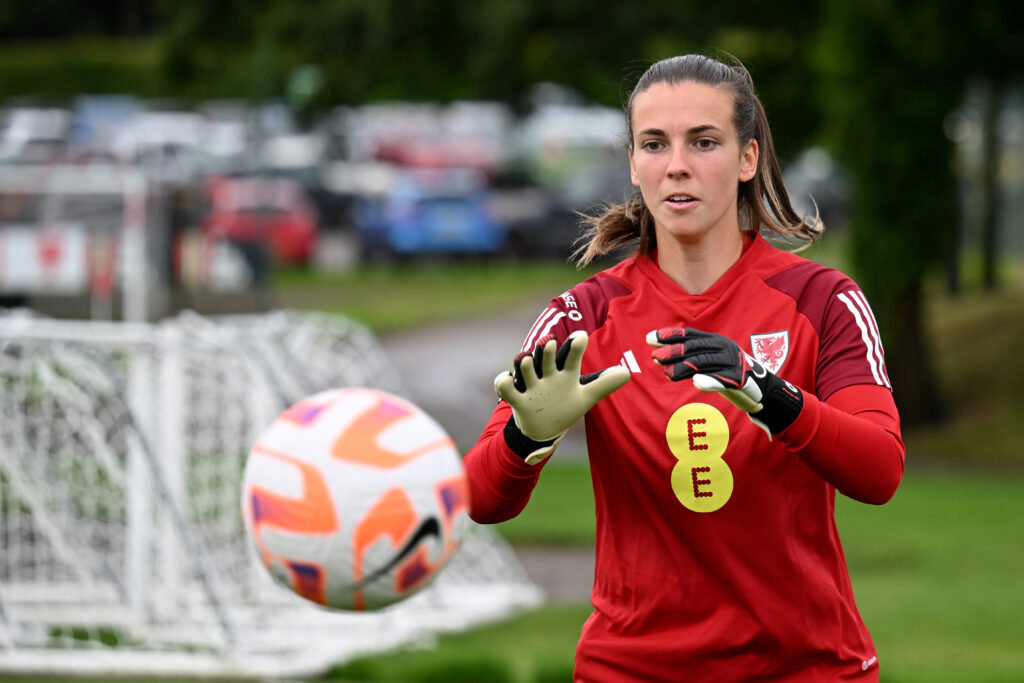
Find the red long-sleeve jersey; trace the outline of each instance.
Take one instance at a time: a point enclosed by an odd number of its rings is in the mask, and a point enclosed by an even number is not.
[[[527,335],[524,351],[549,333],[562,342],[573,330],[586,330],[591,338],[583,363],[584,374],[622,363],[633,374],[626,385],[598,403],[586,416],[586,434],[596,505],[596,561],[591,616],[583,628],[576,656],[576,681],[805,681],[878,680],[878,663],[872,640],[857,610],[834,518],[835,490],[865,502],[883,503],[893,495],[903,474],[904,452],[877,327],[862,291],[845,275],[774,247],[751,233],[739,261],[700,296],[686,293],[658,268],[655,256],[632,257],[592,277],[552,300]],[[773,372],[804,389],[804,408],[795,422],[771,440],[740,411],[721,396],[698,391],[690,381],[671,382],[651,359],[646,332],[668,326],[692,327],[729,336]],[[503,429],[512,409],[500,401],[480,438],[464,459],[471,489],[471,517],[489,524],[512,518],[525,507],[543,466],[530,467],[504,443]]]

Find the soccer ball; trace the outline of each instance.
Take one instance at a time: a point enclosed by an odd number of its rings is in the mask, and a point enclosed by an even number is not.
[[[422,590],[439,574],[457,548],[468,521],[469,488],[455,444],[440,425],[416,405],[383,391],[362,388],[344,388],[325,391],[303,399],[280,414],[252,447],[243,472],[242,508],[245,527],[263,564],[280,584],[309,600],[328,608],[344,610],[375,610],[400,601]]]

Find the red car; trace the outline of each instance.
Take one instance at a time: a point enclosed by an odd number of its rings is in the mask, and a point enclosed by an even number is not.
[[[319,231],[319,217],[307,193],[299,182],[289,178],[260,176],[216,177],[208,183],[208,195],[211,205],[202,222],[202,232],[208,239],[221,239],[250,244],[266,240],[272,259],[291,264],[307,264],[312,258]]]

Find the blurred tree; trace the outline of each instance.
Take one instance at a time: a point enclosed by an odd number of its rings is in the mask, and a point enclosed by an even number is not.
[[[1004,89],[1001,77],[983,78],[983,97],[981,117],[981,166],[979,175],[980,193],[979,222],[981,230],[982,272],[982,284],[985,289],[992,290],[997,287],[997,271],[999,211],[999,148],[998,119],[1002,104]],[[959,268],[959,258],[954,264]]]
[[[163,3],[169,22],[163,36],[165,73],[171,82],[195,90],[196,81],[208,80],[228,92],[258,98],[284,93],[290,74],[308,64],[320,65],[325,79],[308,106],[315,109],[386,99],[448,101],[461,98],[502,100],[518,107],[537,82],[553,82],[571,88],[590,100],[613,106],[622,105],[634,80],[653,60],[690,51],[728,52],[742,59],[754,74],[776,129],[783,157],[803,147],[821,119],[814,88],[809,39],[819,18],[798,0],[783,0],[755,11],[726,4],[700,8],[701,22],[693,21],[696,2],[669,5],[651,0],[624,3],[607,0],[481,0],[472,3],[461,0],[309,0],[301,4],[280,0],[176,0]]]
[[[932,368],[929,340],[923,325],[924,278],[944,260],[958,221],[952,147],[943,130],[943,119],[961,103],[968,75],[1005,66],[1006,48],[1005,15],[995,2],[976,3],[970,8],[952,0],[907,0],[900,2],[828,0],[819,59],[826,87],[824,93],[832,139],[841,158],[854,177],[852,257],[859,280],[873,302],[888,347],[889,369],[904,422],[914,424],[940,418],[944,410]],[[979,36],[981,23],[990,28]]]
[[[888,349],[888,367],[903,420],[910,425],[942,417],[942,404],[932,370],[929,340],[923,330],[923,280],[931,268],[941,261],[956,219],[951,148],[942,130],[942,119],[957,106],[963,89],[957,57],[949,52],[948,34],[956,29],[955,15],[948,12],[952,3],[943,0],[915,3],[857,2],[829,0],[822,52],[827,84],[825,94],[839,156],[854,176],[852,258],[859,281],[873,303]],[[949,65],[958,65],[951,79]]]
[[[73,0],[40,0],[28,3],[11,0],[0,0],[0,100],[12,100],[32,104],[61,104],[82,93],[134,92],[144,96],[156,95],[152,54],[147,40],[161,24],[162,16],[155,0],[113,0],[102,3],[84,3]]]
[[[0,40],[35,40],[77,36],[101,35],[124,37],[138,36],[151,32],[160,23],[155,0],[111,0],[100,3],[85,3],[74,0],[36,0],[32,2],[22,2],[18,0],[0,0]]]
[[[969,21],[968,34],[970,43],[965,51],[969,73],[981,82],[984,95],[982,106],[982,153],[980,181],[981,205],[979,209],[981,233],[982,263],[982,286],[989,291],[999,286],[997,263],[1001,238],[999,233],[1001,206],[999,189],[1001,148],[999,136],[999,117],[1010,90],[1024,80],[1024,4],[986,0],[974,5],[967,15]]]

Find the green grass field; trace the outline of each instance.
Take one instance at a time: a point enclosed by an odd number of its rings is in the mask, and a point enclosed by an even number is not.
[[[846,501],[837,514],[859,605],[876,641],[887,681],[905,682],[918,681],[1024,681],[1024,572],[1020,571],[1024,557],[1024,535],[1019,501],[1024,481],[1021,477],[946,473],[915,474],[911,473],[892,502],[877,509]]]
[[[1024,571],[1024,530],[1019,501],[1024,485],[1024,476],[910,470],[895,498],[883,507],[867,506],[839,496],[836,512],[858,603],[876,642],[885,683],[1012,683],[1024,680]],[[465,634],[444,636],[431,648],[361,659],[336,669],[329,678],[338,681],[506,681],[521,683],[569,680],[575,643],[588,608],[562,605],[540,610]],[[593,516],[589,497],[589,472],[583,462],[550,462],[530,504],[519,518],[498,527],[513,542],[593,543]]]
[[[1024,531],[1019,500],[1024,484],[1023,475],[960,472],[912,465],[892,502],[876,508],[838,497],[837,517],[860,610],[873,635],[880,659],[883,683],[1018,683],[1024,680]],[[550,683],[570,681],[575,643],[590,606],[581,604],[549,606],[460,634],[446,635],[417,648],[354,660],[336,668],[323,679],[340,682],[434,683]],[[578,459],[564,458],[550,462],[529,506],[520,517],[497,528],[514,543],[592,544],[594,531],[588,467]],[[39,681],[43,679],[0,677],[0,681]]]
[[[303,269],[289,269],[278,272],[274,280],[275,297],[281,306],[340,313],[362,322],[379,334],[450,320],[461,320],[529,307],[538,310],[552,298],[588,275],[593,269],[578,271],[574,266],[556,261],[522,262],[498,261],[494,262],[461,261],[449,263],[434,262],[402,265],[363,266],[350,270],[324,273]]]

